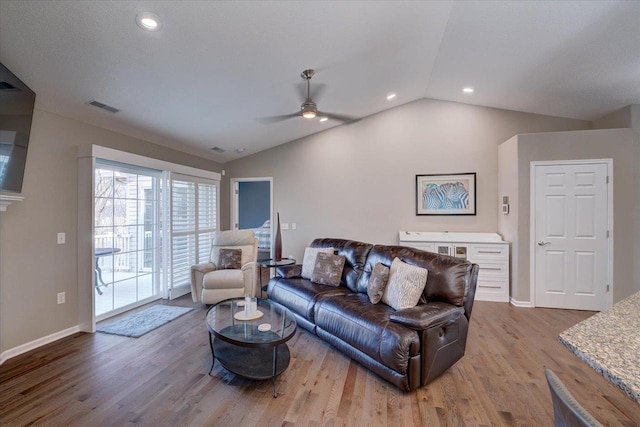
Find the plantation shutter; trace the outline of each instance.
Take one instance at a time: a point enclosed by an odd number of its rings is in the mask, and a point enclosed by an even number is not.
[[[190,292],[190,270],[192,265],[208,261],[211,242],[214,233],[218,228],[219,188],[219,181],[193,177],[177,174],[171,174],[171,196],[170,231],[171,255],[169,277],[169,295],[172,299]]]

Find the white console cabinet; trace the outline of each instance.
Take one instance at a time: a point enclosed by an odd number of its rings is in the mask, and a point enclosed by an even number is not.
[[[497,233],[469,233],[447,232],[417,232],[399,231],[399,244],[431,252],[467,259],[472,262],[479,265],[479,270],[475,298],[477,300],[503,302],[509,302],[509,243],[504,241]]]

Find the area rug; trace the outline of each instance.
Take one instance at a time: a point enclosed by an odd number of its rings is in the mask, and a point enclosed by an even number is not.
[[[171,306],[159,305],[154,305],[141,311],[130,314],[117,320],[103,325],[99,325],[96,330],[100,332],[137,338],[193,310],[193,308]]]

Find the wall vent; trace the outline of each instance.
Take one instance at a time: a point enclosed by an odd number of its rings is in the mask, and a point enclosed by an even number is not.
[[[216,152],[217,153],[224,153],[226,150],[220,147],[216,146],[214,147],[212,147],[211,150]]]
[[[103,103],[94,99],[90,101],[89,100],[88,104],[99,108],[108,111],[112,113],[116,113],[120,111],[120,110],[116,108]]]
[[[8,82],[4,81],[0,81],[0,91],[7,92],[17,92],[21,91],[20,89],[14,86]]]

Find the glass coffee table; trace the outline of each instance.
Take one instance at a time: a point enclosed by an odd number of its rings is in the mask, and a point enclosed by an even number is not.
[[[213,359],[210,374],[213,370],[216,360],[229,371],[246,378],[262,380],[271,378],[274,389],[273,397],[277,397],[275,382],[275,377],[280,374],[288,367],[290,360],[290,353],[286,342],[291,339],[296,330],[297,326],[295,318],[289,310],[268,300],[258,299],[256,307],[261,317],[251,320],[237,320],[243,318],[244,312],[244,298],[223,300],[210,308],[206,317],[206,323],[209,333],[209,341]]]

